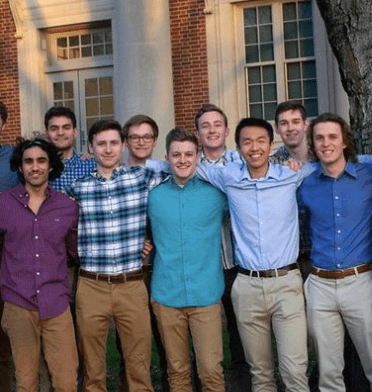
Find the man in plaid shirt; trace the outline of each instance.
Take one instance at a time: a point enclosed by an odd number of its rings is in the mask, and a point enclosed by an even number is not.
[[[149,188],[156,185],[162,178],[149,169],[136,166],[131,168],[120,167],[120,158],[124,148],[124,136],[120,124],[115,121],[100,120],[92,126],[89,132],[89,147],[97,161],[97,169],[87,177],[73,182],[65,191],[79,202],[78,248],[81,266],[76,299],[76,312],[78,329],[84,356],[85,376],[84,390],[106,391],[106,379],[105,358],[107,333],[110,319],[114,318],[119,334],[126,363],[126,374],[130,391],[153,391],[150,380],[151,334],[148,295],[143,281],[142,266],[142,252],[144,244],[147,213],[147,198]]]

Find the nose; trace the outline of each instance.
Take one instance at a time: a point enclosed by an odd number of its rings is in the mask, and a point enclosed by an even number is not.
[[[59,135],[63,134],[63,128],[62,127],[58,127],[57,130],[57,134]]]
[[[254,151],[258,149],[258,142],[256,141],[252,141],[251,146],[250,144],[250,149]]]

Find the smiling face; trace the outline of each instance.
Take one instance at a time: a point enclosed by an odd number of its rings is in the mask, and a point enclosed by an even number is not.
[[[143,123],[139,125],[133,125],[129,128],[128,135],[126,141],[126,145],[129,151],[130,156],[129,157],[131,164],[144,164],[147,159],[151,158],[153,150],[156,145],[156,139],[154,136],[154,132],[150,124],[146,123]]]
[[[265,176],[268,169],[268,159],[273,147],[273,143],[270,140],[268,132],[266,129],[258,126],[248,126],[241,129],[239,144],[238,148],[239,148],[241,154],[247,163],[248,168],[251,178],[256,179]]]
[[[49,172],[51,171],[49,159],[47,152],[39,147],[35,146],[25,150],[22,157],[22,163],[19,169],[23,175],[25,182],[26,188],[28,187],[39,188],[48,184],[48,180]]]
[[[289,147],[295,148],[306,142],[306,132],[308,125],[306,119],[303,119],[300,110],[288,110],[281,113],[278,118],[278,124],[275,124],[275,128],[277,133],[281,136],[283,143]]]
[[[196,133],[199,139],[201,145],[207,157],[208,157],[208,152],[218,150],[222,152],[225,146],[225,139],[229,136],[230,132],[229,128],[225,126],[225,121],[222,115],[218,112],[214,111],[210,111],[203,114],[198,120],[198,128]]]
[[[344,149],[347,147],[343,140],[341,127],[337,122],[322,122],[315,125],[313,133],[314,149],[317,156],[325,168],[336,168],[343,169],[346,164],[346,160],[344,154]]]
[[[197,150],[197,146],[193,143],[189,141],[185,141],[181,142],[177,141],[173,141],[170,145],[169,152],[166,156],[166,158],[170,164],[174,180],[179,184],[183,185],[194,175],[197,165],[199,161],[199,155]]]
[[[75,141],[78,133],[77,129],[73,127],[72,119],[64,116],[56,116],[49,119],[47,130],[46,128],[46,133],[49,139],[57,148],[63,155],[64,159],[72,156]]]
[[[106,177],[110,177],[114,169],[120,165],[120,159],[123,152],[124,147],[124,143],[122,141],[118,130],[109,129],[100,132],[94,135],[92,143],[89,147],[91,153],[93,154],[97,161],[97,166],[98,172],[102,175]]]

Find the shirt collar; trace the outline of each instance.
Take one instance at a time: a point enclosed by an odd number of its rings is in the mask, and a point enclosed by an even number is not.
[[[214,160],[211,160],[206,157],[203,150],[200,151],[200,162],[206,162],[214,164],[217,164],[222,163],[224,166],[227,162],[227,152],[226,147],[221,155],[221,156]]]
[[[345,174],[346,174],[356,179],[357,177],[357,164],[348,161],[344,169],[337,178],[339,178]],[[327,175],[323,169],[321,164],[319,162],[319,169],[317,170],[317,174],[319,178],[322,177],[328,177],[332,178],[328,175]]]
[[[27,190],[24,184],[19,184],[19,186],[15,188],[14,189],[15,192],[20,198],[25,197],[29,198],[29,195]],[[53,188],[52,189],[49,183],[46,189],[46,198],[48,199],[54,191]]]
[[[113,170],[111,177],[108,179],[104,177],[98,173],[98,169],[96,169],[91,172],[91,175],[95,178],[100,181],[107,181],[115,179],[120,173],[125,168],[121,165],[119,166]]]
[[[269,178],[273,178],[277,180],[279,180],[280,174],[279,175],[280,165],[276,165],[269,162],[269,165],[268,170],[265,176],[258,179],[252,179],[250,176],[247,164],[244,160],[240,167],[241,172],[242,174],[242,178],[246,178],[251,181],[258,181]]]
[[[74,151],[73,150],[73,155],[71,157],[64,160],[63,161],[64,165],[67,166],[72,166],[76,165],[76,163],[80,160],[80,156]]]

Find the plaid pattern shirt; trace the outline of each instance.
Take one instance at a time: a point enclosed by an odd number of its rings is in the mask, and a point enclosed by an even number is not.
[[[231,269],[236,265],[235,261],[234,252],[234,242],[235,242],[231,226],[231,222],[230,215],[228,211],[224,214],[222,232],[222,244],[221,255],[223,267],[225,269]],[[242,161],[241,157],[237,150],[233,149],[225,150],[224,153],[216,160],[213,161],[206,158],[202,150],[200,153],[200,162],[206,162],[211,163],[217,166],[226,166],[231,162]]]
[[[147,216],[147,201],[149,189],[158,184],[166,175],[162,173],[156,173],[150,169],[137,166],[129,168],[119,166],[113,173],[112,177],[108,180],[99,175],[96,170],[90,176],[83,179],[74,181],[65,191],[76,199],[79,205],[78,244],[78,250],[81,268],[88,271],[105,274],[115,274],[142,269],[142,251],[144,242]]]
[[[78,154],[74,152],[72,157],[64,161],[64,169],[60,177],[50,181],[50,185],[54,190],[65,192],[66,187],[70,185],[72,181],[83,178],[90,174],[94,170],[96,169],[96,160],[92,159],[82,160]]]

